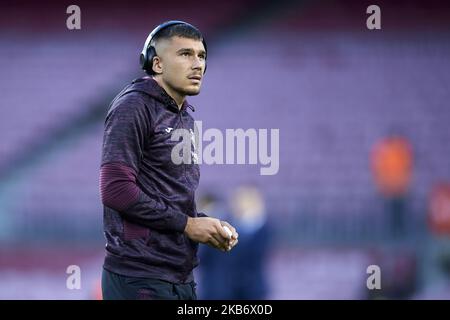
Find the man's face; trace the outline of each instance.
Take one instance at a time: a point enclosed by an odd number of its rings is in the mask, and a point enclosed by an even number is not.
[[[197,95],[200,91],[201,84],[206,61],[206,53],[202,41],[178,36],[174,36],[169,39],[163,39],[159,41],[156,46],[156,51],[160,61],[154,62],[154,70],[160,73],[165,84],[182,95]]]

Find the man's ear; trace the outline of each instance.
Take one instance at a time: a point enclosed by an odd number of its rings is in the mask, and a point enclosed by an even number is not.
[[[158,56],[154,56],[152,62],[153,62],[152,66],[152,70],[157,74],[162,74],[163,70],[163,65],[160,57]]]

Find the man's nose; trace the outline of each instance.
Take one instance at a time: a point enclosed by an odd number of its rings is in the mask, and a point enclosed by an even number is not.
[[[194,63],[193,61],[192,69],[196,69],[200,70],[204,69],[205,64],[204,60],[201,60],[201,59],[197,57],[198,58],[194,58]]]

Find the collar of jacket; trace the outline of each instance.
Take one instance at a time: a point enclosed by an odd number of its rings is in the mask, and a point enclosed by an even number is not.
[[[189,108],[195,113],[195,108],[187,102],[187,100],[184,101],[180,110],[178,106],[172,97],[151,77],[145,76],[146,77],[139,78],[132,81],[132,87],[141,87],[142,90],[148,94],[161,102],[169,109],[175,112],[181,112]]]

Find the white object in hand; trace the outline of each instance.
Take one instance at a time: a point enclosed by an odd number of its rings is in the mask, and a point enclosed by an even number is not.
[[[223,228],[228,235],[229,237],[227,238],[231,239],[232,235],[232,233],[230,229],[226,226],[223,226]]]

